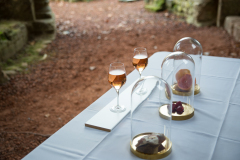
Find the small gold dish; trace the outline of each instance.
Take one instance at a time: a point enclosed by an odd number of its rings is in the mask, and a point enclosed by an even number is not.
[[[195,86],[194,93],[194,95],[196,95],[200,93],[200,87],[197,83]]]
[[[136,145],[141,138],[147,135],[152,134],[152,132],[145,132],[147,133],[142,133],[137,135],[133,138],[132,143],[130,141],[130,148],[132,153],[138,157],[144,159],[159,159],[167,157],[171,152],[172,150],[172,142],[165,136],[166,139],[163,143],[162,141],[162,145],[166,148],[165,149],[157,153],[153,154],[147,154],[139,152],[136,149]]]
[[[171,87],[172,89],[172,93],[176,95],[185,96],[190,96],[192,91],[193,90],[188,91],[184,91],[178,88],[177,82],[175,85],[174,83]],[[194,90],[194,95],[198,95],[196,94],[200,93],[200,86],[197,84],[196,83]]]
[[[172,120],[180,121],[182,120],[186,120],[192,118],[194,115],[194,108],[190,105],[186,103],[182,102],[183,108],[184,108],[184,112],[182,114],[172,113]],[[160,108],[159,106],[159,111],[160,117],[164,118],[165,119],[169,119],[169,115],[167,105],[166,103],[164,106],[163,104]],[[176,103],[176,101],[173,101],[173,103]]]

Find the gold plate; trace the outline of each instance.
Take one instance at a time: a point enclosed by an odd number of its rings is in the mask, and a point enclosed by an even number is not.
[[[192,118],[194,114],[194,108],[190,105],[186,103],[182,102],[182,104],[184,108],[184,112],[182,114],[172,113],[172,120],[178,120],[176,121],[185,120]],[[163,104],[160,108],[159,106],[159,111],[160,117],[164,118],[165,119],[169,119],[168,109],[167,108],[167,104],[164,105]],[[173,103],[175,103],[178,101],[173,101]]]
[[[194,95],[196,95],[200,93],[200,87],[197,83],[195,86],[194,93]]]
[[[157,153],[153,154],[145,154],[137,151],[136,149],[136,145],[140,139],[144,136],[151,134],[153,133],[151,132],[146,132],[148,133],[143,133],[136,135],[133,139],[132,144],[130,141],[130,144],[131,152],[138,157],[144,159],[160,159],[166,157],[171,153],[172,149],[172,143],[165,135],[166,140],[161,144],[165,147],[165,149]]]
[[[176,95],[185,96],[190,96],[192,91],[191,90],[189,91],[181,91],[177,90],[178,86],[177,84],[178,83],[174,84],[171,86],[172,90],[172,93]],[[198,95],[196,94],[200,93],[200,86],[197,84],[196,83],[194,90],[194,95]]]

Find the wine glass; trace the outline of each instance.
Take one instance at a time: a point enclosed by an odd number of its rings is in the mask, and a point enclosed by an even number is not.
[[[142,47],[139,47],[134,49],[133,60],[132,62],[134,67],[137,69],[140,75],[140,78],[142,78],[141,76],[142,72],[146,67],[148,64],[148,60],[147,49]],[[143,85],[141,85],[139,90],[135,92],[138,93],[136,94],[142,95],[146,93],[147,91],[147,89],[143,87],[144,83],[141,84]]]
[[[119,91],[121,87],[125,84],[126,80],[126,73],[125,68],[123,63],[119,62],[115,62],[110,64],[109,69],[108,80],[112,87],[116,90],[117,94],[117,105],[110,108],[111,111],[117,113],[125,111],[127,109],[123,106],[120,106],[119,103]]]

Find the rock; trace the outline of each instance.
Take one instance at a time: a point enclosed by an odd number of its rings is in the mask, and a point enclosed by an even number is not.
[[[10,66],[12,67],[8,67],[8,70],[21,71],[23,70],[19,67],[17,66]]]
[[[84,29],[82,34],[85,35],[87,33],[86,29],[85,31]]]
[[[63,22],[65,23],[63,24],[68,24],[72,23],[68,20]]]
[[[32,25],[34,29],[35,32],[47,32],[54,31],[55,29],[55,19],[39,19],[41,20],[37,20],[32,23]]]
[[[66,27],[62,26],[59,26],[59,29],[57,30],[61,31]]]
[[[224,25],[225,30],[231,35],[233,35],[234,25],[236,22],[240,22],[240,16],[229,16],[225,18]]]
[[[102,31],[102,34],[110,34],[112,32],[110,31]]]
[[[121,23],[119,23],[117,27],[119,28],[123,27],[123,24]]]
[[[156,50],[157,48],[157,46],[152,47]]]
[[[22,64],[21,62],[21,66],[24,67],[28,67],[28,63],[23,62]]]
[[[42,52],[43,49],[41,48],[39,48],[35,50],[39,53]]]
[[[129,27],[125,29],[126,32],[130,31],[134,28],[131,27]]]
[[[112,16],[112,14],[108,14],[108,17],[111,18]]]
[[[210,54],[210,52],[205,52],[203,53],[205,56],[209,56]]]
[[[112,30],[116,28],[112,25],[113,26],[110,26],[111,31]]]
[[[240,42],[240,21],[238,22],[236,22],[233,27],[233,35],[234,39],[238,42]]]
[[[51,115],[48,113],[44,115],[46,116],[45,117],[47,118]]]
[[[136,24],[140,24],[141,20],[140,19],[136,19]]]
[[[92,71],[96,69],[96,67],[95,66],[91,66],[88,68]]]
[[[53,41],[51,40],[44,40],[43,43],[45,44],[49,44]]]
[[[74,104],[77,105],[80,103],[77,101],[75,101]]]
[[[153,35],[149,38],[154,39],[155,39],[155,35]]]
[[[169,13],[165,13],[164,16],[168,18],[169,17]]]
[[[10,78],[7,74],[2,71],[0,74],[0,83],[3,83],[7,81],[5,80],[10,80]]]
[[[101,36],[98,36],[97,39],[100,40],[101,38]]]
[[[71,33],[68,31],[63,31],[63,35],[67,35]]]
[[[11,22],[1,22],[0,31],[0,61],[4,61],[10,58],[16,54],[19,50],[23,48],[24,44],[25,46],[27,42],[27,34],[28,36],[27,28],[24,23],[20,22],[15,22],[9,21]]]
[[[7,75],[12,75],[16,74],[16,71],[12,70],[3,70],[2,72]]]
[[[234,57],[237,56],[237,55],[238,54],[234,53],[229,54]]]

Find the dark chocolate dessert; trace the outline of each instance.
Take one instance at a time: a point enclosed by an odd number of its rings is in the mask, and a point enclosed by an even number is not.
[[[162,134],[153,133],[148,135],[147,135],[141,138],[136,145],[136,150],[139,152],[147,154],[154,154],[161,151],[165,149],[165,148],[162,144],[162,142],[166,140],[165,136]]]

